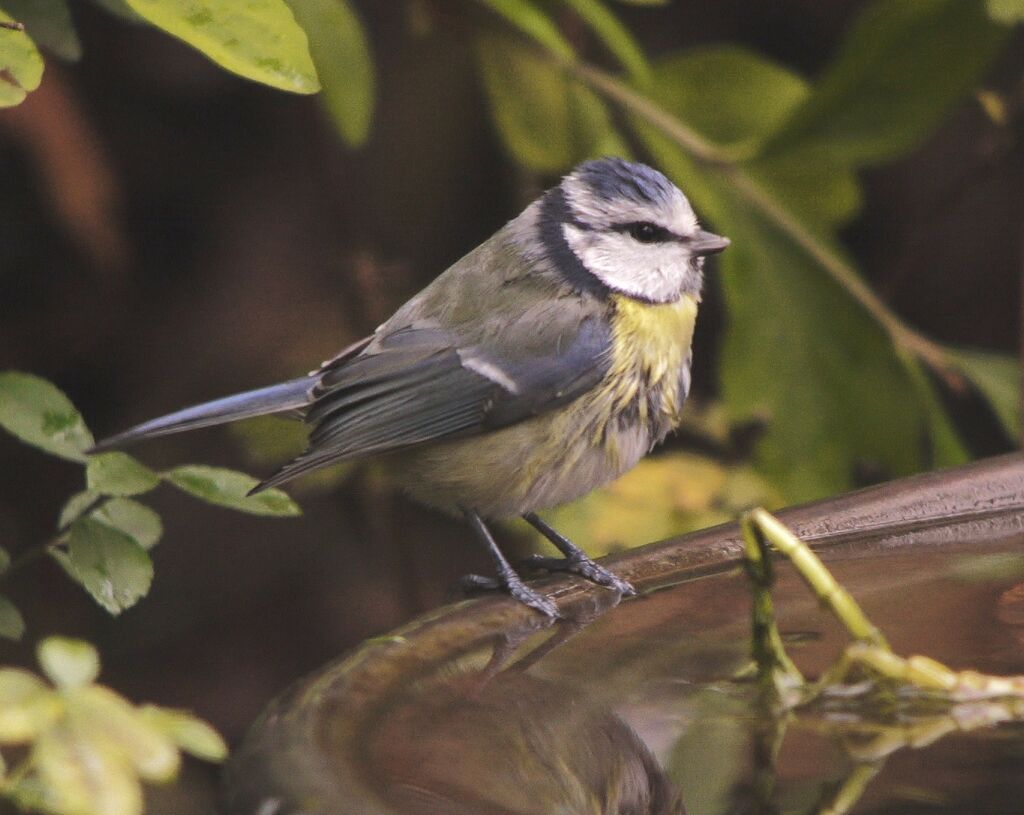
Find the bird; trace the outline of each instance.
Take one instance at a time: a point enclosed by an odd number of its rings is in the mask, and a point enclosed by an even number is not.
[[[703,229],[686,195],[662,173],[647,165],[613,156],[582,162],[490,237],[443,272],[374,331],[298,378],[193,406],[144,423],[97,443],[90,452],[100,452],[150,438],[267,414],[298,416],[309,428],[307,449],[256,486],[253,492],[279,486],[304,473],[341,462],[372,457],[381,461],[389,478],[417,501],[464,519],[492,558],[498,579],[470,575],[463,579],[467,587],[498,588],[550,618],[559,616],[554,601],[527,585],[499,548],[487,524],[519,515],[559,550],[562,558],[533,557],[533,566],[570,572],[628,596],[634,587],[592,559],[543,520],[538,511],[575,500],[626,472],[677,426],[691,385],[692,340],[703,283],[705,257],[726,249],[729,239]]]

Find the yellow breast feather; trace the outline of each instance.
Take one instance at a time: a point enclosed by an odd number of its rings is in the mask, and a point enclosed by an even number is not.
[[[615,312],[613,318],[612,364],[607,380],[620,384],[615,395],[616,408],[624,411],[637,396],[639,390],[659,394],[658,405],[654,406],[662,417],[644,417],[652,419],[663,417],[675,425],[682,409],[679,391],[684,368],[690,348],[696,319],[698,304],[694,297],[685,295],[674,303],[654,305],[645,304],[623,296],[613,297]],[[640,410],[646,414],[648,399],[640,399]]]

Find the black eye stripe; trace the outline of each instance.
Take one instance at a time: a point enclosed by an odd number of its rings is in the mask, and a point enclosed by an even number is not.
[[[633,222],[615,226],[616,230],[625,232],[639,242],[647,244],[661,243],[677,241],[681,239],[666,228],[650,222]]]

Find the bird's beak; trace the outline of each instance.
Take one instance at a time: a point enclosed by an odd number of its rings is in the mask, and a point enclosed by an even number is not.
[[[695,255],[702,256],[717,254],[729,246],[731,242],[728,238],[703,230],[699,230],[689,244],[691,250]]]

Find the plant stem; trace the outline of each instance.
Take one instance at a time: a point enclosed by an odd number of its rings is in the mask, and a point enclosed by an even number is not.
[[[821,601],[840,620],[851,636],[858,640],[888,651],[890,647],[881,631],[873,625],[853,598],[835,579],[809,547],[798,538],[783,524],[763,509],[754,509],[743,518],[744,528],[756,530],[793,563],[802,579]]]
[[[12,575],[46,554],[58,546],[67,532],[75,521],[90,514],[101,507],[110,500],[110,496],[104,495],[98,495],[87,504],[82,510],[59,527],[55,535],[51,538],[28,548],[12,560],[7,569],[0,573],[0,582],[7,580]]]

